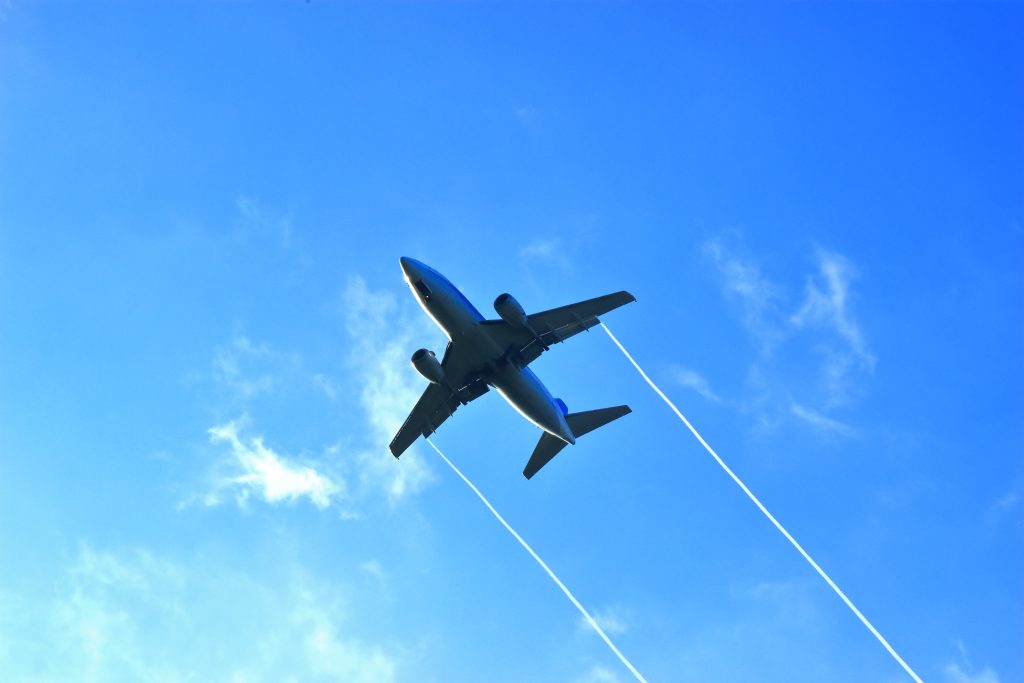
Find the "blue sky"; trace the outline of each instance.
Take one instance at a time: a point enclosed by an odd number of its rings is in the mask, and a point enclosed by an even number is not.
[[[1024,398],[1024,54],[1020,5],[602,4],[70,4],[9,1],[0,9],[0,677],[5,681],[552,681],[606,683],[631,677],[545,575],[424,443],[395,463],[385,446],[424,385],[407,360],[419,346],[443,350],[443,338],[405,289],[397,257],[416,256],[444,273],[483,310],[504,290],[534,311],[625,288],[639,299],[605,321],[746,483],[815,557],[926,682],[1007,683],[1024,680]],[[537,360],[535,371],[574,411],[628,402],[634,413],[566,450],[529,483],[519,474],[539,434],[492,392],[447,422],[435,441],[558,573],[649,681],[892,682],[910,679],[716,465],[598,329]]]

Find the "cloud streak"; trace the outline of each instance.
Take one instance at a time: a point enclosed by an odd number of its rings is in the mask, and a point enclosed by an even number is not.
[[[704,254],[711,260],[721,276],[726,295],[739,306],[743,323],[755,340],[762,354],[769,354],[784,337],[786,333],[779,324],[777,311],[782,294],[781,288],[762,274],[758,265],[752,260],[742,258],[726,246],[723,238],[708,240],[703,247]]]
[[[271,352],[265,344],[254,345],[245,335],[237,335],[227,344],[220,346],[215,350],[213,364],[213,377],[216,382],[228,388],[243,400],[249,400],[259,395],[266,394],[273,390],[275,383],[273,376],[268,372],[255,373],[251,371],[253,365],[270,357]]]
[[[248,425],[248,417],[238,419],[207,430],[212,444],[226,444],[229,449],[229,473],[218,478],[212,491],[202,500],[207,506],[221,503],[223,491],[232,491],[239,506],[244,506],[251,497],[269,504],[293,503],[304,498],[322,510],[344,495],[344,482],[339,478],[333,478],[309,465],[299,463],[274,451],[265,444],[262,436],[245,436],[241,433]]]
[[[707,400],[718,402],[721,400],[711,388],[709,382],[699,373],[693,370],[679,365],[674,365],[670,370],[670,375],[675,383],[683,387],[691,389]]]
[[[5,682],[74,681],[97,683],[108,681],[175,681],[198,680],[245,682],[315,680],[350,681],[354,683],[392,683],[398,676],[401,658],[394,642],[385,646],[366,641],[344,626],[347,612],[336,585],[317,580],[303,571],[287,570],[279,581],[195,559],[186,564],[143,549],[104,553],[84,544],[49,593],[29,596],[2,596],[5,610],[0,616],[0,644],[0,666]]]
[[[756,379],[754,389],[762,395],[754,402],[761,424],[770,424],[781,415],[788,415],[814,427],[821,433],[849,436],[855,431],[827,414],[829,410],[849,404],[861,378],[873,372],[876,360],[852,309],[852,284],[857,274],[850,262],[840,254],[819,248],[814,255],[815,271],[806,276],[802,296],[792,298],[785,288],[765,275],[755,259],[741,254],[742,248],[726,239],[728,235],[707,241],[702,250],[719,274],[725,296],[738,308],[740,318],[759,353],[751,368],[750,377]],[[700,377],[684,377],[680,383],[701,391]],[[806,356],[818,357],[814,373],[808,378]]]
[[[849,308],[850,288],[855,272],[846,258],[834,253],[819,249],[816,255],[819,277],[807,277],[804,300],[799,309],[789,318],[795,329],[819,328],[835,336],[839,342],[824,346],[822,368],[827,388],[829,405],[837,405],[845,402],[848,391],[848,375],[855,366],[868,373],[874,370],[876,360],[868,347],[861,329]]]
[[[844,436],[852,436],[855,432],[852,427],[834,419],[828,417],[812,409],[794,402],[790,407],[790,410],[793,415],[817,430],[826,433],[831,433]]]
[[[564,269],[571,268],[571,261],[566,255],[567,249],[560,238],[554,237],[538,237],[525,245],[519,252],[520,257],[531,263],[537,261],[545,261]]]

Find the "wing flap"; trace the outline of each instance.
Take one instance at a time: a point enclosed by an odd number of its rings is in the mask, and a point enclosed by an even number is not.
[[[435,432],[440,425],[455,412],[461,402],[449,388],[438,384],[430,384],[415,405],[410,414],[397,433],[390,445],[391,452],[397,458],[406,450],[421,436],[427,436]]]

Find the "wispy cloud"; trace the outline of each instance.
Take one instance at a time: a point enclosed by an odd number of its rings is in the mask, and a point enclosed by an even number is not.
[[[946,681],[950,683],[999,683],[1000,680],[996,672],[989,668],[986,668],[976,673],[969,673],[963,670],[958,663],[949,663],[944,667],[943,672]]]
[[[1022,509],[1022,497],[1019,491],[1020,487],[1018,484],[1018,490],[1012,490],[996,498],[989,506],[988,515],[990,522],[995,523],[1005,520],[1011,520],[1016,519],[1020,522],[1024,522],[1024,515],[1021,515]]]
[[[268,209],[258,199],[248,196],[242,195],[235,198],[235,205],[241,220],[239,224],[240,237],[245,238],[252,236],[270,238],[278,242],[281,247],[288,249],[294,247],[294,231],[291,217],[278,214]]]
[[[587,673],[580,677],[573,680],[573,683],[618,683],[621,679],[612,671],[600,665],[594,665]]]
[[[195,505],[216,506],[233,499],[242,507],[254,499],[268,504],[293,503],[305,499],[320,509],[335,508],[343,518],[360,518],[371,499],[385,498],[391,505],[422,489],[432,479],[432,471],[414,446],[398,461],[390,453],[387,446],[425,388],[425,381],[414,370],[408,360],[416,346],[431,344],[440,352],[438,332],[410,301],[401,306],[392,292],[372,290],[361,277],[352,277],[344,291],[338,305],[350,341],[347,362],[352,371],[343,384],[325,374],[305,371],[300,355],[277,351],[240,334],[216,349],[213,365],[216,385],[228,389],[233,400],[247,411],[254,399],[280,392],[285,386],[310,388],[331,401],[338,401],[345,386],[355,384],[363,417],[348,422],[353,429],[342,440],[322,449],[317,460],[283,455],[255,430],[247,412],[240,418],[208,428],[210,443],[227,448],[227,452],[213,467],[204,490],[187,496],[179,507]]]
[[[519,250],[520,257],[532,262],[542,261],[563,269],[571,268],[571,262],[567,255],[567,247],[559,237],[546,236],[534,238]]]
[[[600,627],[605,632],[612,635],[618,635],[626,632],[628,627],[625,621],[617,611],[612,609],[607,609],[602,611],[596,611],[591,614],[592,618]],[[579,621],[579,629],[591,632],[593,628],[587,619],[581,617]]]
[[[525,104],[515,106],[514,112],[517,118],[524,121],[530,120],[536,117],[537,113],[537,109],[531,105]]]
[[[254,344],[246,335],[236,335],[227,343],[216,348],[214,353],[212,377],[217,383],[227,388],[243,400],[248,400],[260,395],[270,393],[275,388],[275,377],[265,366],[272,354],[267,344]]]
[[[48,594],[2,596],[6,605],[18,608],[0,615],[0,644],[0,669],[9,683],[37,681],[173,681],[196,680],[227,681],[341,680],[359,683],[390,683],[397,678],[402,656],[397,644],[377,645],[353,633],[350,602],[339,599],[337,586],[296,569],[284,569],[284,576],[255,575],[250,568],[239,569],[198,560],[179,562],[143,549],[105,553],[84,545]]]
[[[711,388],[709,382],[699,373],[691,369],[678,365],[674,365],[670,370],[671,377],[674,382],[679,385],[693,390],[705,399],[717,402],[721,400]]]
[[[794,402],[790,407],[790,410],[793,415],[821,432],[830,433],[846,436],[852,436],[856,431],[851,427],[839,421],[828,417],[815,410]]]
[[[344,681],[355,683],[384,683],[395,680],[396,665],[393,657],[378,647],[367,647],[365,643],[342,637],[337,624],[328,611],[315,602],[316,596],[305,593],[292,616],[305,631],[303,642],[307,665],[313,675],[327,677],[331,680]]]
[[[725,236],[707,241],[703,247],[703,252],[712,262],[720,275],[725,293],[740,308],[742,320],[763,354],[769,354],[785,335],[785,330],[779,325],[778,314],[781,295],[781,288],[763,275],[759,266],[754,259],[740,255],[735,248],[728,245]]]
[[[703,252],[714,266],[727,299],[733,303],[758,352],[750,367],[751,388],[756,396],[745,401],[757,414],[759,424],[768,425],[787,415],[808,423],[822,433],[851,436],[856,431],[826,413],[850,403],[864,377],[874,371],[875,358],[853,311],[855,270],[847,258],[832,251],[817,249],[814,254],[814,272],[805,276],[803,294],[795,297],[786,288],[767,275],[758,260],[745,251],[739,233],[731,232],[704,243]],[[697,378],[693,378],[693,388],[699,391]],[[814,368],[812,375],[803,368]]]
[[[312,380],[315,386],[326,395],[332,402],[338,398],[338,389],[334,382],[328,377],[321,373],[317,373],[312,376]]]
[[[828,401],[830,405],[838,405],[846,400],[848,388],[847,376],[854,365],[868,372],[874,371],[875,358],[869,349],[861,329],[849,308],[850,288],[855,272],[847,259],[835,253],[819,249],[816,255],[818,274],[807,278],[803,303],[789,321],[798,329],[816,327],[836,335],[838,343],[823,346],[823,372],[828,390]]]
[[[849,289],[854,272],[848,260],[835,253],[819,249],[817,255],[819,278],[808,277],[806,287],[805,300],[799,311],[792,316],[791,320],[799,327],[811,324],[819,324],[832,327],[849,345],[853,352],[867,363],[874,363],[873,358],[868,350],[861,331],[848,308]]]
[[[342,498],[345,492],[344,481],[337,477],[328,476],[311,465],[300,463],[278,453],[266,446],[262,436],[246,436],[241,433],[248,427],[248,416],[208,429],[211,444],[226,444],[229,448],[227,472],[216,478],[212,490],[201,498],[205,505],[221,504],[224,492],[231,492],[239,506],[244,506],[251,497],[270,504],[291,503],[306,498],[318,508],[326,508],[335,500]]]
[[[995,671],[988,667],[984,667],[981,671],[975,672],[965,643],[958,638],[956,643],[959,661],[950,661],[943,669],[944,679],[949,683],[1000,683],[999,677]]]

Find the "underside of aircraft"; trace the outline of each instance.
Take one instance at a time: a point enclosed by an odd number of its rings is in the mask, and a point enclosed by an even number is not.
[[[493,304],[500,319],[486,320],[456,287],[437,271],[414,259],[403,257],[400,262],[407,281],[417,301],[451,339],[440,362],[432,351],[420,348],[411,356],[413,365],[430,383],[391,443],[390,450],[397,458],[420,436],[429,436],[462,405],[466,405],[494,388],[521,414],[544,431],[523,473],[529,479],[567,445],[575,444],[576,439],[630,412],[625,405],[570,414],[561,399],[555,399],[528,366],[552,346],[598,324],[598,316],[636,300],[629,292],[622,291],[529,315],[510,294],[500,294]]]

